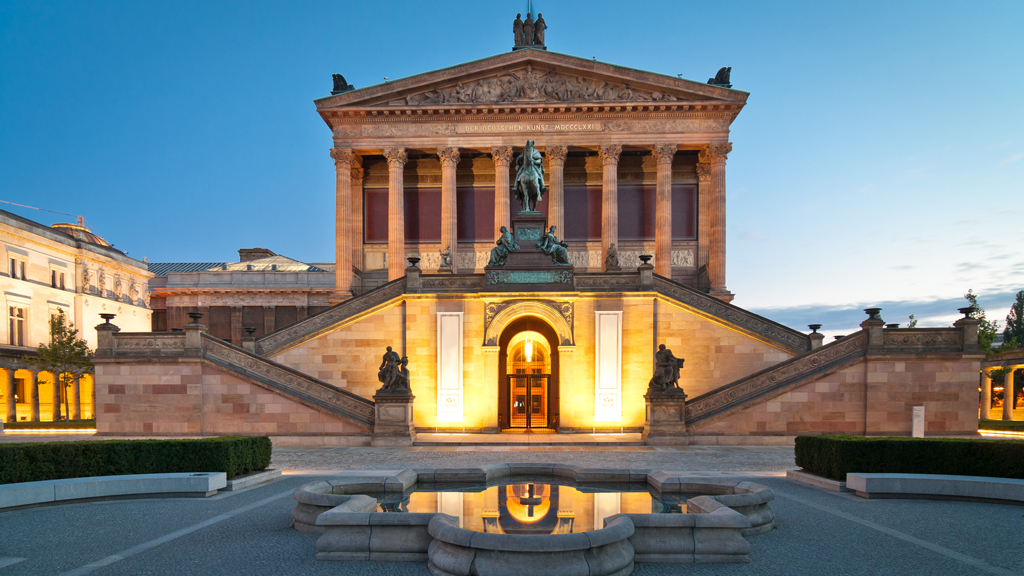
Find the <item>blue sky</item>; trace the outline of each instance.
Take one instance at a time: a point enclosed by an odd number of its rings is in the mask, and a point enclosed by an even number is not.
[[[817,319],[838,334],[851,330],[864,316],[859,309],[882,302],[884,319],[897,323],[913,312],[927,325],[948,325],[968,288],[980,294],[990,317],[1003,318],[1015,292],[1024,288],[1024,118],[1024,2],[693,2],[675,0],[645,3],[534,1],[548,23],[547,46],[555,51],[702,81],[731,65],[734,87],[752,94],[735,124],[728,167],[728,287],[738,295],[735,303],[797,327]],[[260,246],[305,261],[333,260],[333,170],[328,129],[315,112],[312,99],[329,94],[332,73],[341,73],[358,88],[508,51],[512,45],[511,20],[527,2],[58,2],[0,2],[0,199],[85,216],[92,229],[132,256],[158,261],[236,260],[238,248]],[[3,206],[47,225],[67,217]]]

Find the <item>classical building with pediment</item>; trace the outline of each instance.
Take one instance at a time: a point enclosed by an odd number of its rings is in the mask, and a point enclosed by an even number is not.
[[[97,391],[100,434],[270,434],[280,443],[329,445],[408,444],[423,432],[641,432],[649,444],[790,442],[801,433],[911,434],[913,406],[924,405],[927,434],[975,434],[977,427],[978,323],[968,317],[945,329],[897,329],[872,308],[860,331],[826,345],[821,334],[798,331],[734,306],[726,280],[726,172],[731,126],[749,95],[731,87],[728,67],[705,83],[555,53],[537,45],[357,90],[336,74],[334,91],[314,104],[332,134],[336,184],[335,261],[332,286],[317,285],[330,307],[297,315],[293,323],[264,323],[237,342],[242,327],[220,321],[234,343],[209,335],[201,305],[179,332],[130,333],[103,330],[97,357]],[[202,278],[170,281],[156,293],[182,302],[228,289],[241,299],[247,271],[204,269]],[[237,300],[240,323],[253,300]],[[516,190],[542,194],[521,201]]]

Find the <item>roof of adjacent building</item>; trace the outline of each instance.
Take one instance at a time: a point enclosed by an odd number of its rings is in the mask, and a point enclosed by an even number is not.
[[[275,255],[269,257],[243,262],[205,262],[149,263],[149,270],[159,276],[165,276],[172,273],[178,273],[228,271],[265,271],[288,272],[328,272],[328,270],[315,265],[305,263],[280,255]]]
[[[84,226],[76,224],[55,224],[51,227],[7,211],[0,209],[0,224],[4,224],[67,246],[84,250],[116,260],[124,264],[145,270],[146,263],[135,259],[114,247]]]

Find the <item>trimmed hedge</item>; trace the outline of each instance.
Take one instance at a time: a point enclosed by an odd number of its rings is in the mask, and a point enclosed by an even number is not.
[[[845,482],[847,473],[902,473],[960,475],[1024,479],[1024,441],[932,438],[928,439],[896,437],[871,438],[848,436],[797,436],[795,446],[796,464],[807,472]]]
[[[4,424],[4,428],[8,430],[39,429],[85,429],[96,430],[96,419],[87,419],[85,420],[71,420],[44,422],[18,421]]]
[[[272,447],[269,437],[222,437],[218,438],[169,440],[121,440],[0,444],[0,484],[98,476],[163,473],[196,472],[225,472],[229,478],[264,469],[270,464]]]

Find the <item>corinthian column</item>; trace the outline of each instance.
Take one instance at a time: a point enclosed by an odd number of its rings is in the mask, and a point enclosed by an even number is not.
[[[710,188],[711,178],[711,165],[706,163],[697,163],[695,167],[698,179],[698,249],[696,265],[698,269],[708,264],[708,259],[710,236],[710,204],[711,192]]]
[[[557,227],[559,237],[564,239],[564,166],[568,149],[563,145],[547,146],[545,153],[549,163],[549,181],[548,192],[549,196],[548,213],[548,225]]]
[[[405,273],[404,194],[404,167],[408,159],[405,148],[385,148],[383,152],[389,167],[389,208],[388,231],[388,275],[389,281],[401,278]]]
[[[441,245],[449,247],[452,259],[452,272],[457,273],[458,262],[457,214],[456,179],[456,170],[460,157],[459,149],[455,147],[437,148],[442,168],[441,225]]]
[[[357,155],[350,149],[331,149],[331,156],[335,159],[336,173],[336,223],[335,246],[336,257],[335,268],[335,288],[329,301],[334,304],[351,297],[352,267],[351,241],[352,237],[351,206],[351,171]],[[241,328],[239,324],[236,331],[234,325],[232,337],[235,342],[240,342],[241,334]],[[238,332],[238,339],[235,339],[234,331]]]
[[[652,153],[657,163],[655,254],[654,262],[655,273],[671,279],[672,220],[672,164],[677,147],[674,143],[653,146]]]
[[[492,158],[494,163],[495,173],[494,224],[494,238],[498,238],[501,226],[510,227],[510,192],[509,169],[513,151],[511,146],[492,147]]]
[[[732,148],[732,143],[708,144],[699,154],[699,162],[711,164],[710,172],[709,247],[708,269],[710,285],[712,295],[718,295],[724,299],[731,300],[731,295],[726,288],[726,200],[725,167],[727,156]]]
[[[362,271],[364,270],[363,253],[363,229],[364,225],[363,218],[363,196],[364,168],[353,165],[351,173],[351,187],[352,241],[352,266]]]
[[[621,145],[601,145],[599,153],[603,166],[602,219],[602,260],[606,259],[608,255],[610,246],[618,243],[617,179],[617,168],[622,149]]]

